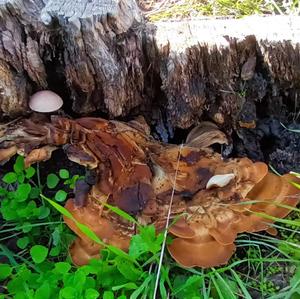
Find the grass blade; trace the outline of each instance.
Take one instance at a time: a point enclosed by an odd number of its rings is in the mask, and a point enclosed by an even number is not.
[[[268,165],[269,167],[276,175],[281,176],[283,176],[270,164]]]
[[[106,203],[103,203],[103,205],[118,215],[124,219],[137,225],[137,226],[141,226],[140,225],[136,220],[136,219],[124,211],[119,208],[115,206],[110,205]]]
[[[294,175],[295,177],[300,178],[300,173],[292,171],[290,171],[290,174]]]
[[[100,239],[90,228],[83,224],[77,221],[73,216],[67,209],[50,199],[41,194],[41,197],[49,203],[59,212],[66,217],[74,221],[79,230],[96,243],[101,245],[105,247],[105,243],[102,241]]]
[[[244,298],[248,299],[252,299],[251,295],[250,295],[245,286],[243,282],[240,278],[238,274],[232,269],[230,269],[230,270],[232,274],[239,286],[244,296]]]
[[[279,222],[286,224],[295,226],[300,227],[300,221],[291,220],[287,219],[283,219],[272,216],[264,213],[258,212],[253,212],[253,214],[254,214],[263,218],[264,218]]]
[[[295,182],[291,181],[290,183],[296,187],[296,188],[300,189],[300,184],[299,184]]]
[[[216,272],[214,268],[213,267],[213,272],[217,279],[216,281],[219,286],[224,286],[220,289],[222,289],[222,293],[223,295],[226,294],[226,299],[237,299],[237,296],[233,293],[232,288],[222,276],[217,272]],[[218,279],[218,283],[217,281]]]
[[[291,132],[298,133],[300,133],[300,130],[298,129],[291,129],[287,128],[284,124],[280,122],[281,126],[282,126],[287,130]]]
[[[217,292],[220,299],[230,299],[228,298],[224,298],[223,294],[214,276],[215,275],[211,275],[211,281],[212,281],[215,288]]]
[[[66,209],[57,203],[46,197],[42,194],[40,196],[49,203],[60,213],[68,218],[72,219],[72,220],[76,221],[70,212]]]
[[[104,242],[99,239],[99,238],[90,228],[83,224],[79,222],[74,219],[73,220],[75,221],[76,225],[82,233],[83,233],[93,241],[98,244],[103,245],[104,245]]]
[[[170,223],[171,209],[175,192],[176,184],[180,159],[183,146],[183,144],[181,144],[178,155],[176,169],[174,179],[173,187],[170,201],[169,206],[166,223],[164,234],[164,237],[162,245],[161,250],[160,258],[158,266],[157,275],[154,290],[153,299],[156,299],[157,297],[157,292],[159,284],[161,268],[163,260],[164,252],[166,244],[166,240],[168,231],[169,223]]]
[[[98,244],[104,247],[105,247],[115,254],[133,262],[140,267],[139,263],[125,252],[122,250],[116,247],[105,243],[96,235],[94,231],[93,231],[87,226],[77,221],[69,211],[57,203],[48,198],[41,194],[41,197],[48,202],[58,211],[63,215],[68,218],[74,221],[76,225],[82,233],[83,233],[93,241]]]
[[[152,277],[153,276],[148,276],[145,280],[140,286],[138,289],[137,289],[131,294],[130,299],[135,299],[140,298],[139,296],[141,295],[144,290],[145,289],[146,289],[151,281]]]

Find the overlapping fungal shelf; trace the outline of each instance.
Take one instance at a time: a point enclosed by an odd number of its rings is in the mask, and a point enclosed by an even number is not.
[[[261,162],[253,162],[247,158],[225,159],[209,147],[215,143],[227,144],[226,136],[212,123],[203,123],[192,131],[183,146],[160,143],[151,137],[146,123],[141,119],[126,123],[95,118],[84,118],[73,120],[52,115],[51,121],[47,122],[41,119],[23,119],[1,126],[0,137],[0,161],[5,162],[17,153],[23,154],[27,166],[39,161],[50,159],[52,151],[63,146],[69,159],[94,171],[97,179],[94,185],[82,181],[78,183],[75,189],[75,198],[70,198],[65,206],[77,221],[86,225],[96,233],[104,242],[118,247],[124,250],[128,249],[131,236],[137,232],[137,227],[105,207],[104,202],[117,206],[135,217],[140,224],[154,224],[158,232],[165,228],[173,187],[175,186],[171,209],[171,218],[179,218],[169,229],[169,233],[175,238],[168,248],[172,257],[182,266],[207,268],[226,264],[235,250],[235,240],[239,233],[269,230],[273,217],[284,218],[290,211],[286,206],[296,206],[299,201],[298,191],[289,181],[297,179],[290,175],[277,176],[269,172],[266,164]],[[100,245],[96,244],[80,231],[72,219],[65,218],[65,222],[78,236],[69,251],[75,265],[84,265],[90,258],[99,257]],[[264,213],[272,217],[263,217]],[[174,183],[176,170],[177,175]]]

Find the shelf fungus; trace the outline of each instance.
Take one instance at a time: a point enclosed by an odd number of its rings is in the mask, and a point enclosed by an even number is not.
[[[172,243],[168,245],[169,254],[181,265],[187,267],[197,266],[205,268],[226,264],[235,250],[235,240],[238,234],[244,232],[255,232],[265,230],[276,233],[271,225],[274,220],[285,217],[290,211],[289,206],[295,207],[299,201],[298,190],[289,182],[299,180],[290,173],[280,177],[268,172],[267,165],[261,162],[253,162],[247,158],[239,158],[223,160],[220,154],[214,152],[210,147],[214,143],[227,144],[226,136],[214,125],[206,122],[193,129],[182,147],[157,142],[149,134],[150,130],[141,118],[128,124],[96,118],[84,118],[73,120],[52,115],[50,123],[28,119],[24,119],[5,125],[1,125],[0,136],[0,162],[4,162],[17,153],[24,155],[26,165],[51,158],[52,151],[59,147],[63,148],[69,159],[86,167],[93,174],[92,179],[77,182],[75,189],[75,197],[68,200],[65,206],[77,221],[89,227],[104,242],[128,251],[131,236],[137,233],[137,227],[107,208],[106,203],[116,206],[132,215],[143,225],[154,224],[157,231],[165,229],[172,193],[171,219],[179,219],[169,227],[169,233],[174,237]],[[83,234],[72,219],[65,218],[65,223],[79,236],[69,249],[74,263],[80,265],[87,263],[89,259],[99,257],[101,245],[95,243]]]

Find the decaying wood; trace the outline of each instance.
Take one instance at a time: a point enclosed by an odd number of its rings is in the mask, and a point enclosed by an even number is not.
[[[1,88],[2,94],[0,99],[2,114],[15,115],[16,112],[8,102],[19,103],[19,111],[24,111],[30,93],[37,89],[50,88],[62,95],[75,112],[84,114],[101,109],[108,111],[110,115],[117,116],[126,114],[133,108],[142,103],[143,77],[142,37],[140,28],[141,16],[134,0],[124,1],[59,1],[48,1],[45,6],[42,1],[26,1],[0,1],[0,12],[1,16],[0,31],[0,66],[4,65],[1,75],[9,77]],[[28,88],[19,90],[25,84]]]
[[[234,149],[237,153],[261,160],[266,159],[262,144],[265,138],[279,142],[279,121],[286,123],[299,119],[300,63],[299,35],[300,17],[292,16],[251,17],[237,20],[225,19],[213,19],[172,21],[149,23],[144,20],[134,0],[85,0],[81,1],[39,0],[0,0],[0,118],[8,117],[12,118],[28,112],[27,103],[30,94],[41,89],[51,89],[64,98],[64,111],[75,116],[93,113],[111,118],[133,116],[141,113],[158,133],[160,138],[165,141],[172,137],[175,128],[187,129],[203,120],[212,120],[235,139]],[[290,168],[294,161],[300,161],[300,155],[294,148],[300,140],[295,135],[289,136],[292,144],[282,144],[280,150],[290,149],[284,154]],[[273,159],[277,161],[282,154],[274,152]],[[292,167],[299,171],[300,163]],[[278,122],[275,126],[272,118]],[[280,161],[275,165],[281,167]]]
[[[226,136],[209,123],[203,123],[199,129],[191,132],[184,146],[159,143],[146,133],[145,123],[138,121],[126,124],[118,121],[109,121],[99,118],[82,118],[75,120],[54,116],[50,122],[33,119],[25,119],[3,126],[0,135],[0,163],[7,160],[17,152],[25,155],[25,165],[49,159],[53,150],[57,147],[63,147],[69,159],[92,170],[95,177],[92,184],[82,179],[76,182],[75,197],[68,200],[65,206],[77,221],[86,225],[106,243],[128,251],[131,236],[136,233],[139,227],[116,214],[105,205],[113,205],[135,216],[140,225],[153,224],[159,232],[166,227],[167,218],[176,221],[168,230],[175,238],[168,248],[171,255],[177,262],[186,267],[212,267],[227,263],[235,250],[235,239],[239,233],[268,230],[274,218],[282,218],[289,214],[290,208],[296,206],[300,199],[298,189],[289,182],[298,180],[291,175],[278,176],[268,172],[267,164],[260,162],[253,163],[249,158],[224,159],[210,148],[211,144],[227,142]],[[72,219],[65,217],[65,222],[79,237],[69,250],[75,264],[80,265],[87,263],[90,258],[98,257],[103,244],[98,244],[89,239]],[[267,218],[260,213],[268,214]]]
[[[241,126],[250,126],[256,117],[255,113],[247,118],[243,113],[244,106],[254,101],[263,101],[270,105],[287,99],[299,108],[298,104],[295,100],[299,92],[300,65],[298,37],[300,17],[254,17],[237,20],[224,19],[157,22],[153,24],[145,23],[134,0],[92,1],[51,0],[44,3],[40,0],[30,1],[14,1],[0,0],[1,21],[0,26],[1,115],[13,116],[25,110],[28,97],[34,90],[49,88],[64,96],[66,103],[72,105],[72,110],[80,114],[85,114],[99,110],[108,112],[112,117],[128,114],[133,108],[152,105],[164,108],[173,127],[186,128],[196,123],[204,114],[220,124],[224,124],[228,118],[241,121]]]
[[[241,127],[251,127],[258,117],[254,111],[249,110],[249,106],[253,105],[255,111],[255,102],[262,102],[267,110],[274,112],[278,116],[280,109],[287,108],[278,102],[285,100],[298,111],[300,107],[296,99],[299,95],[300,64],[300,53],[298,36],[300,17],[293,18],[279,16],[277,17],[249,17],[244,19],[234,20],[227,19],[213,20],[170,22],[162,22],[155,24],[157,28],[154,34],[158,48],[158,56],[162,60],[159,64],[162,86],[167,98],[168,112],[173,123],[179,127],[186,128],[192,125],[204,114],[220,125],[231,123]],[[279,112],[274,110],[279,108]]]

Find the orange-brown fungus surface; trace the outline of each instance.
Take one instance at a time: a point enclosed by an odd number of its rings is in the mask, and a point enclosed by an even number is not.
[[[154,224],[158,231],[165,228],[173,186],[175,186],[173,201],[171,209],[171,219],[180,219],[169,228],[169,232],[174,238],[168,249],[172,257],[181,265],[187,267],[212,267],[226,264],[235,250],[235,240],[240,233],[267,230],[273,234],[277,232],[269,225],[277,218],[284,218],[290,211],[287,206],[295,207],[299,201],[298,190],[289,182],[297,179],[291,175],[277,176],[269,172],[266,164],[259,162],[254,163],[247,158],[223,160],[220,154],[214,152],[208,147],[214,143],[227,143],[226,136],[213,124],[206,122],[191,131],[186,143],[183,147],[156,142],[149,134],[149,129],[142,118],[128,123],[106,120],[98,118],[83,118],[75,120],[54,116],[49,123],[41,119],[28,119],[2,126],[0,138],[0,162],[5,162],[17,153],[24,155],[26,165],[50,159],[52,151],[59,147],[63,147],[69,159],[94,171],[96,175],[95,185],[89,186],[84,181],[76,186],[74,199],[68,199],[65,206],[77,221],[89,227],[104,242],[128,251],[131,236],[136,233],[136,227],[107,208],[104,203],[116,206],[132,215],[143,225]],[[69,249],[74,263],[78,265],[86,264],[90,258],[99,257],[101,246],[92,241],[80,231],[73,220],[65,217],[65,223],[79,236]],[[174,183],[177,166],[177,177]]]

